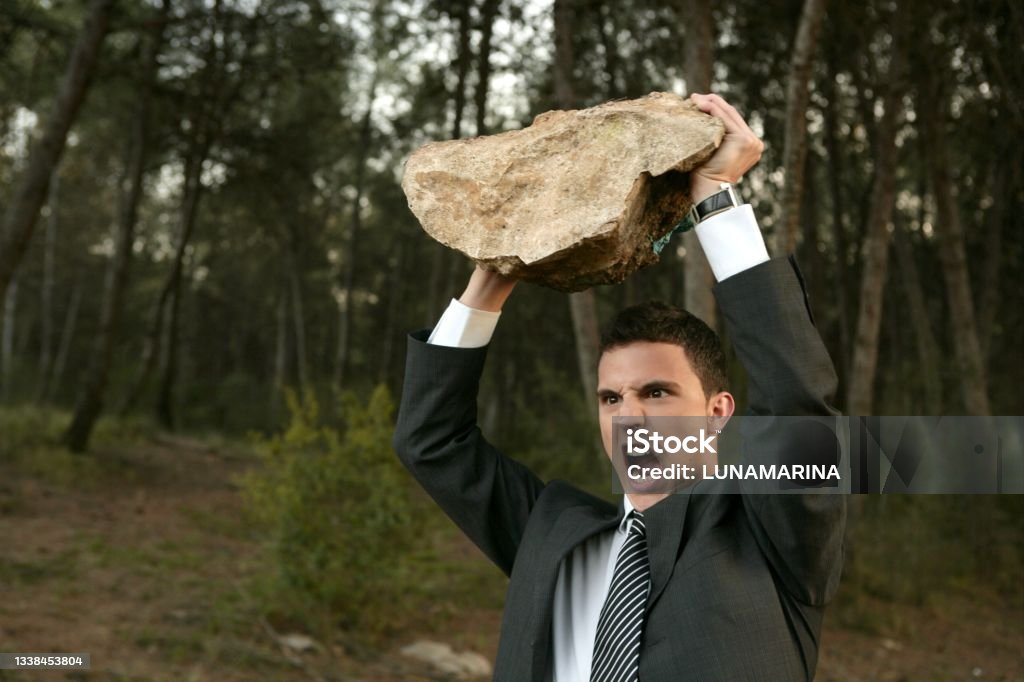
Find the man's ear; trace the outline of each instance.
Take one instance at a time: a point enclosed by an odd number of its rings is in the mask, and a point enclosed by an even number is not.
[[[709,400],[707,406],[708,422],[709,428],[721,431],[735,411],[735,399],[728,391],[722,391],[712,396]]]

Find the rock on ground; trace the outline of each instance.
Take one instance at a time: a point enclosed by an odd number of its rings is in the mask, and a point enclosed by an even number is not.
[[[687,172],[711,157],[725,133],[721,121],[699,111],[688,99],[669,93],[656,92],[639,99],[613,101],[589,109],[543,112],[528,128],[490,136],[430,143],[416,151],[407,161],[402,184],[411,209],[431,237],[488,268],[520,279],[564,291],[578,291],[597,284],[617,283],[641,267],[658,261],[650,243],[670,230],[691,207]]]
[[[457,679],[491,676],[492,672],[490,663],[481,655],[471,651],[459,652],[454,651],[448,644],[426,640],[422,640],[406,646],[401,649],[402,655],[430,665],[440,673],[453,676]]]

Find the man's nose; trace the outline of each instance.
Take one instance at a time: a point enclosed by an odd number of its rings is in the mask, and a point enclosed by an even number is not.
[[[624,397],[622,401],[621,407],[617,415],[621,425],[631,427],[644,425],[645,417],[645,413],[642,405],[639,400],[629,397]]]

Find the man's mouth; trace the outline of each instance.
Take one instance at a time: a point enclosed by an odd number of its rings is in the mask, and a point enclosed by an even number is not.
[[[626,493],[647,494],[660,491],[665,482],[647,476],[646,471],[662,466],[659,457],[651,452],[641,454],[628,452],[626,440],[623,436],[619,450],[621,465],[619,476]]]
[[[623,437],[620,448],[620,453],[624,461],[631,465],[638,465],[645,468],[657,466],[660,462],[659,458],[654,454],[649,452],[641,454],[629,452],[625,438]]]

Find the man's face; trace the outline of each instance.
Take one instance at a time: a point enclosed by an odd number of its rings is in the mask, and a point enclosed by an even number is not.
[[[608,350],[601,357],[598,368],[598,390],[599,418],[603,443],[606,453],[612,459],[613,429],[642,425],[646,417],[660,416],[687,417],[730,416],[735,408],[732,396],[724,391],[706,398],[700,380],[695,373],[682,347],[676,344],[657,342],[636,342]],[[630,494],[631,500],[637,508],[642,510],[667,496],[663,491],[655,494]]]

